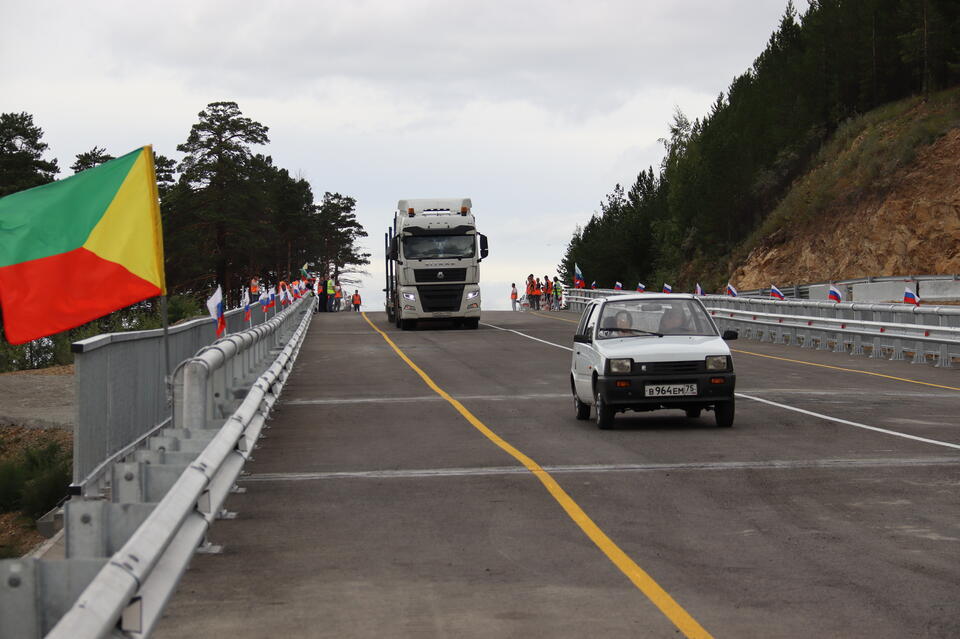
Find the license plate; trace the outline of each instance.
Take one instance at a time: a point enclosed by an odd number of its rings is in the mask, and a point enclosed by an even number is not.
[[[697,383],[683,383],[681,384],[653,384],[645,386],[645,397],[663,397],[686,396],[696,396],[698,393]]]

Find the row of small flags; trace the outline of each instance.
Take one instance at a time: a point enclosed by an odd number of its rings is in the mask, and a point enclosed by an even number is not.
[[[277,287],[263,288],[257,300],[264,313],[269,309],[274,307],[279,299],[280,306],[285,306],[305,296],[309,289],[306,280],[296,280],[291,283],[281,281]],[[222,336],[226,329],[222,288],[219,284],[206,303],[210,316],[217,323],[216,332],[217,337]],[[241,305],[244,309],[244,322],[251,322],[251,305],[250,288],[244,288],[241,300]]]
[[[907,285],[905,289],[903,300],[904,304],[920,305],[920,296]],[[834,284],[830,284],[827,297],[830,300],[838,303],[842,301],[842,293]],[[575,273],[574,284],[575,288],[585,288],[582,274],[579,268],[575,263]],[[778,300],[784,300],[786,295],[775,285],[771,284],[770,293],[771,297]],[[733,297],[738,297],[738,291],[729,281],[726,286],[726,295]],[[703,296],[704,292],[700,284],[696,283],[694,291],[694,295]],[[663,283],[662,293],[673,293],[672,286],[667,283]],[[645,292],[646,288],[643,283],[637,283],[636,292]],[[623,290],[623,284],[617,280],[614,286],[614,290]],[[597,289],[597,283],[593,280],[590,289]]]

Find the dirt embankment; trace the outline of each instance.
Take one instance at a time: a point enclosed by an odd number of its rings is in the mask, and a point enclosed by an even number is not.
[[[760,244],[735,271],[731,279],[740,289],[766,288],[772,283],[784,285],[870,276],[960,273],[960,128],[954,128],[931,144],[918,150],[912,162],[893,175],[881,176],[867,188],[846,189],[816,218],[783,227],[762,240]]]
[[[46,429],[52,428],[73,431],[76,419],[76,404],[73,365],[66,365],[0,374],[0,426],[17,426]]]

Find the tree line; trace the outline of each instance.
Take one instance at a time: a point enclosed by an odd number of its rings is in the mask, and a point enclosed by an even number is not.
[[[721,288],[732,269],[731,258],[789,190],[791,183],[808,168],[817,151],[842,122],[888,102],[919,94],[924,95],[960,83],[960,4],[954,0],[812,0],[801,16],[790,1],[777,28],[751,68],[737,77],[712,105],[707,115],[692,121],[678,109],[662,143],[665,153],[659,167],[642,169],[633,184],[626,188],[617,183],[585,226],[576,228],[558,268],[561,276],[572,282],[576,262],[588,283],[595,279],[604,288],[619,280],[632,289],[636,282],[673,282],[690,291],[698,280],[710,291]]]
[[[243,115],[235,101],[211,102],[200,112],[185,141],[175,149],[183,155],[179,162],[165,155],[154,153],[164,235],[164,253],[171,322],[201,313],[202,301],[221,283],[228,306],[238,304],[240,291],[253,275],[271,283],[296,277],[305,262],[310,270],[347,282],[357,279],[370,257],[356,243],[367,234],[356,218],[354,197],[327,191],[317,201],[309,182],[278,166],[269,155],[254,152],[252,147],[269,144],[268,127]],[[57,160],[46,157],[48,146],[31,113],[0,113],[0,197],[54,181],[60,171]],[[0,340],[0,372],[71,362],[69,343],[102,332],[159,327],[160,323],[156,300],[148,300],[67,332],[15,347]],[[76,155],[70,169],[76,173],[115,158],[106,149],[95,145],[91,150]]]

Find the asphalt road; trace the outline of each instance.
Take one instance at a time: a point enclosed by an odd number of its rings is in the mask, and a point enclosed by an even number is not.
[[[240,517],[215,523],[211,536],[226,552],[195,557],[155,634],[159,637],[872,637],[960,637],[960,372],[754,342],[732,342],[740,395],[733,429],[716,429],[711,412],[691,421],[679,411],[619,415],[611,432],[575,419],[568,379],[574,315],[490,312],[479,330],[396,330],[378,313],[366,314],[440,390],[461,402],[462,412],[432,389],[360,314],[318,314],[278,408],[243,482],[248,491],[227,501]]]

